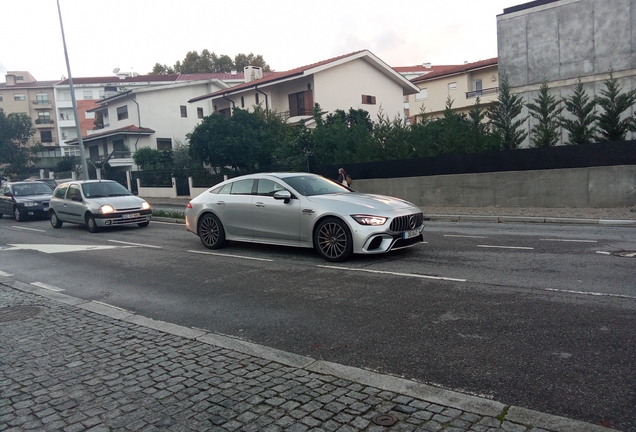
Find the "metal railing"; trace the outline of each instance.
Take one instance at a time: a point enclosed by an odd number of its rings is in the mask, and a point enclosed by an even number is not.
[[[37,118],[39,119],[35,119],[35,123],[38,124],[54,124],[54,121],[50,119],[45,119]]]
[[[480,97],[484,95],[498,94],[498,87],[494,87],[496,88],[491,88],[466,92],[466,99]]]
[[[52,103],[52,101],[47,99],[48,100],[31,100],[32,104],[37,105],[51,105]]]

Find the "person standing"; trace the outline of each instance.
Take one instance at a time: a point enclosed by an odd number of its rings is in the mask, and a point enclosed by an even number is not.
[[[347,178],[347,174],[344,168],[339,168],[338,173],[339,171],[339,175],[337,181],[337,182],[345,186],[348,186],[346,179]]]

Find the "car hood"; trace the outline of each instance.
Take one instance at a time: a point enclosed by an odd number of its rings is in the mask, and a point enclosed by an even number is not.
[[[131,208],[141,208],[142,203],[146,201],[141,198],[134,196],[121,196],[117,197],[107,197],[101,198],[87,199],[86,201],[98,206],[105,205],[110,205],[114,208],[119,210]]]
[[[365,212],[365,213],[375,211],[380,213],[410,209],[419,210],[419,208],[413,204],[400,198],[382,195],[370,194],[354,192],[355,193],[344,193],[317,195],[306,197],[309,201],[318,204],[338,203],[339,207],[348,211]]]
[[[37,202],[48,201],[50,200],[52,195],[50,194],[43,194],[39,195],[35,195],[23,196],[14,197],[16,201],[21,203],[28,202]]]

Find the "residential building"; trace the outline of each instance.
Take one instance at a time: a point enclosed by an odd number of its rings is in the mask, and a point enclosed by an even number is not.
[[[408,66],[397,66],[392,68],[410,81],[421,76],[434,72],[438,72],[453,66],[444,65],[434,66],[430,63],[423,63],[422,65]],[[410,117],[409,95],[405,95],[403,99],[404,113],[403,119],[409,119]]]
[[[244,71],[245,83],[190,99],[189,103],[200,103],[204,100],[211,111],[229,116],[233,107],[250,110],[257,106],[277,112],[291,124],[304,120],[309,127],[313,121],[313,109],[315,104],[319,104],[324,114],[336,110],[363,109],[369,112],[371,120],[375,120],[380,113],[392,119],[398,116],[403,117],[403,97],[418,92],[417,87],[366,49],[286,71],[264,76],[260,67],[247,66]]]
[[[629,0],[543,0],[533,1],[505,9],[497,18],[499,72],[508,76],[512,92],[521,96],[525,104],[532,101],[537,97],[540,85],[545,80],[554,96],[561,98],[570,96],[580,77],[590,99],[596,96],[605,88],[603,81],[608,78],[608,71],[612,68],[622,90],[627,91],[636,88],[636,52],[633,47],[633,36],[636,32],[636,2]],[[535,120],[530,117],[526,123],[527,132],[530,132]],[[568,135],[564,132],[561,143],[566,142]],[[633,107],[626,115],[634,115]],[[525,107],[522,116],[527,116],[528,112]],[[528,138],[524,145],[529,146]],[[627,137],[633,139],[634,133]]]
[[[56,127],[56,105],[54,95],[54,85],[59,81],[37,81],[28,71],[9,71],[6,75],[6,83],[0,83],[0,107],[6,114],[15,113],[22,113],[28,115],[33,121],[36,132],[27,145],[31,146],[40,143],[47,149],[57,148],[59,144],[59,137]]]
[[[454,111],[466,113],[474,106],[478,97],[482,106],[486,108],[497,99],[498,87],[498,58],[492,58],[475,62],[452,66],[446,66],[434,72],[414,78],[410,81],[419,87],[419,92],[409,96],[409,108],[411,123],[421,117],[422,110],[432,117],[442,117],[449,96],[452,102],[452,107]]]

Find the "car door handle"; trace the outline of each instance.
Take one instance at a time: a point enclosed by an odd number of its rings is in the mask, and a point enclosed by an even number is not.
[[[221,201],[216,202],[217,205],[225,205],[225,202]]]
[[[262,202],[256,202],[255,205],[257,207],[265,207],[265,204]]]
[[[303,209],[302,212],[304,214],[311,214],[315,213],[315,210],[311,209]]]

